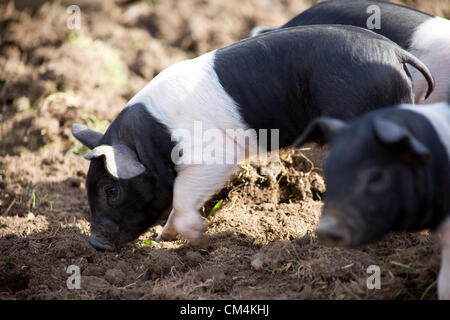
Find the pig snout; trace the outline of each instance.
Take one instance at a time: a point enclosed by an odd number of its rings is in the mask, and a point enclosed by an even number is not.
[[[323,243],[327,245],[334,246],[351,246],[351,230],[345,220],[337,215],[329,214],[322,217],[316,230],[316,234]]]
[[[115,248],[115,246],[113,242],[99,235],[92,234],[89,238],[88,241],[91,246],[98,250],[102,250],[113,251]]]
[[[118,225],[112,221],[108,219],[102,219],[101,222],[97,221],[91,221],[91,235],[88,240],[89,244],[93,247],[98,250],[113,250],[116,248],[116,244],[120,234]]]

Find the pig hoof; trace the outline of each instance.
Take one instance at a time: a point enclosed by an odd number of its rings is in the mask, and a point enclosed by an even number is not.
[[[203,222],[199,216],[198,219],[194,219],[190,221],[183,221],[184,223],[178,223],[182,221],[178,222],[177,229],[178,232],[182,237],[190,242],[195,245],[201,242],[204,233],[206,229],[206,225]]]
[[[200,229],[192,229],[187,231],[183,234],[180,233],[184,239],[188,240],[189,242],[195,246],[198,246],[202,244],[204,238],[203,236],[205,229],[206,228],[202,228]]]
[[[178,234],[172,235],[161,233],[161,234],[157,236],[155,240],[156,242],[169,241],[174,241],[176,239],[177,235]]]

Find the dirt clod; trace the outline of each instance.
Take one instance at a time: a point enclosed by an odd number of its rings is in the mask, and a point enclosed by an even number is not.
[[[124,283],[126,279],[126,276],[124,272],[119,269],[111,269],[105,272],[105,278],[110,284],[115,285],[120,285]]]
[[[264,264],[263,258],[265,257],[260,253],[258,253],[252,257],[251,261],[251,265],[254,269],[258,271],[262,269]]]
[[[70,185],[70,186],[75,188],[79,188],[81,184],[81,180],[77,178],[70,178],[69,177],[68,182]]]
[[[93,276],[82,276],[81,279],[81,286],[82,286],[84,290],[91,291],[104,291],[109,289],[110,285],[105,279],[99,277]]]

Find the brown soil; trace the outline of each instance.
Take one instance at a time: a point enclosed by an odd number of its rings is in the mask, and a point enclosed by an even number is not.
[[[88,123],[92,128],[103,130],[133,95],[161,70],[175,62],[198,55],[245,37],[254,25],[279,25],[316,2],[305,0],[284,0],[275,3],[269,0],[223,1],[218,0],[80,1],[82,24],[81,30],[70,31],[66,26],[68,1],[31,1],[32,6],[26,6],[27,1],[16,0],[15,4],[0,0],[0,187],[0,299],[7,299],[304,299],[436,299],[436,276],[439,268],[439,247],[436,237],[428,232],[393,234],[372,245],[352,250],[325,247],[316,238],[313,232],[320,216],[321,198],[325,188],[320,169],[316,169],[300,150],[282,151],[282,164],[273,175],[261,175],[261,167],[250,162],[243,164],[228,186],[204,206],[205,216],[221,198],[223,204],[210,221],[208,230],[209,246],[203,249],[193,248],[183,240],[153,244],[143,240],[153,239],[162,227],[155,226],[137,240],[116,252],[97,252],[86,243],[89,232],[89,212],[84,181],[89,163],[80,156],[84,151],[70,134],[70,124],[75,121]],[[403,2],[432,14],[450,17],[450,4],[446,1],[411,1]],[[374,264],[381,267],[381,290],[370,290],[366,288],[367,267]],[[68,265],[79,265],[82,277],[80,290],[69,290],[66,285]]]

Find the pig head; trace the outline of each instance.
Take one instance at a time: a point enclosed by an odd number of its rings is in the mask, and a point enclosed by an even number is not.
[[[85,126],[77,123],[72,125],[72,134],[86,146],[93,150],[84,156],[91,161],[86,181],[86,185],[91,213],[91,234],[89,240],[90,244],[97,249],[112,250],[118,245],[134,240],[148,228],[169,211],[171,206],[173,182],[175,174],[172,162],[164,156],[168,154],[171,147],[161,136],[167,134],[164,127],[149,117],[143,106],[138,104],[124,109],[111,125],[104,135],[89,129]]]
[[[315,119],[298,141],[299,145],[307,142],[330,143],[330,152],[325,162],[325,174],[327,189],[324,200],[323,214],[317,230],[318,236],[327,243],[345,246],[355,246],[375,241],[392,230],[417,230],[436,227],[448,213],[444,208],[450,208],[448,201],[441,199],[450,183],[448,178],[450,173],[446,153],[430,123],[414,112],[393,108],[376,111],[348,124],[336,119],[322,118]]]

